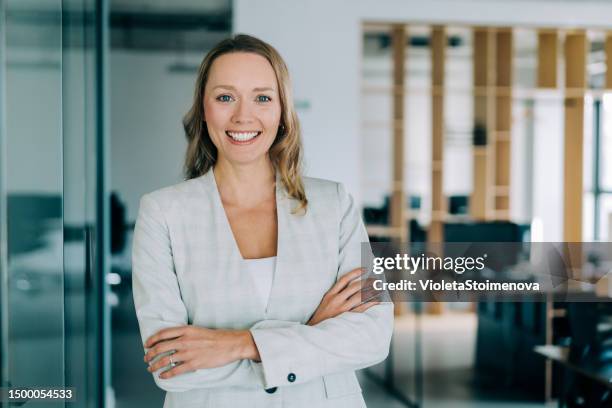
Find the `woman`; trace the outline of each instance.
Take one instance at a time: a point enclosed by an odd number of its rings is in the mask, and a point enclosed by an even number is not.
[[[300,176],[301,146],[299,124],[293,107],[287,67],[277,52],[265,42],[246,35],[237,35],[218,44],[204,59],[199,70],[193,105],[183,122],[189,140],[185,165],[186,181],[142,196],[133,241],[133,296],[146,353],[144,358],[158,386],[167,391],[164,407],[365,407],[354,371],[377,363],[387,357],[393,322],[393,303],[374,300],[362,302],[361,243],[368,239],[356,205],[341,184]]]

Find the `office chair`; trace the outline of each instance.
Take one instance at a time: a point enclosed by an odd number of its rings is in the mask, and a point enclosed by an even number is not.
[[[566,378],[567,390],[562,397],[567,407],[572,408],[585,407],[600,408],[612,406],[612,391],[591,377],[600,377],[609,381],[612,379],[612,306],[607,303],[568,303],[568,316],[571,337],[569,357],[569,363],[582,368],[586,372],[591,372],[592,376],[566,371]]]

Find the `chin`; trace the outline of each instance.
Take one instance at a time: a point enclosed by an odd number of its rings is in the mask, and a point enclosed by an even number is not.
[[[227,160],[232,164],[241,165],[241,166],[248,165],[254,165],[261,162],[265,161],[267,155],[267,151],[262,154],[252,155],[235,155],[227,156]]]

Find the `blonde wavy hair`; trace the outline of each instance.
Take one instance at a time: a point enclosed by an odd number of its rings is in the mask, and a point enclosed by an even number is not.
[[[257,54],[267,59],[274,70],[279,89],[281,116],[277,135],[269,150],[269,155],[274,168],[279,173],[282,184],[288,194],[299,202],[299,206],[292,211],[305,213],[308,202],[305,192],[302,176],[302,160],[303,152],[299,122],[294,108],[289,75],[287,67],[281,56],[273,47],[261,40],[248,35],[239,34],[218,43],[205,57],[199,67],[192,107],[183,118],[183,125],[188,141],[188,145],[184,165],[184,174],[186,180],[198,177],[208,172],[214,165],[217,159],[217,150],[211,139],[205,122],[203,101],[205,89],[212,64],[221,55],[238,52],[244,52]]]

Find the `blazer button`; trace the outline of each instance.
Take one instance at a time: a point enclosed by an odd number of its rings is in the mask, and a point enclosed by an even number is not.
[[[278,387],[274,387],[266,389],[265,390],[267,393],[272,394],[276,392],[277,388]]]
[[[290,382],[294,382],[296,379],[296,375],[294,373],[290,373],[287,378],[288,381]]]

